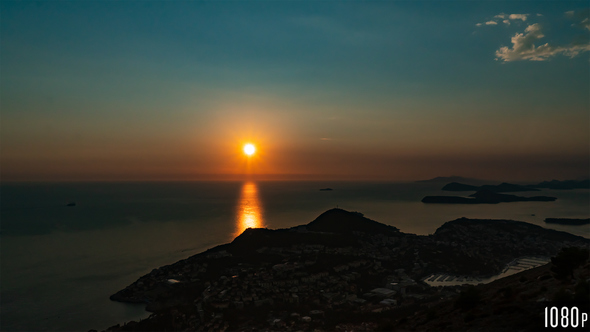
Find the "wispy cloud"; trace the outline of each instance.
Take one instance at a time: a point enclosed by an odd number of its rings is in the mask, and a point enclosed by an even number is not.
[[[585,9],[576,11],[569,11],[565,12],[566,17],[575,21],[577,21],[571,25],[577,27],[584,29],[586,29],[590,31],[590,8]]]
[[[475,25],[479,27],[485,24],[486,25],[497,25],[500,21],[506,25],[510,25],[512,19],[513,20],[520,20],[524,22],[525,22],[530,14],[509,14],[501,13],[494,16],[493,19],[484,23],[478,23]],[[536,14],[539,15],[541,14]]]
[[[523,22],[526,21],[529,14],[510,14],[509,17],[510,20],[519,20],[519,19],[523,21]]]
[[[523,33],[517,33],[511,38],[512,48],[506,46],[502,47],[496,51],[496,59],[505,62],[522,60],[539,61],[543,61],[555,56],[561,54],[571,57],[574,57],[583,52],[590,51],[590,44],[582,41],[565,46],[553,46],[548,43],[539,46],[535,46],[535,42],[545,37],[542,31],[542,26],[537,23],[528,26]]]
[[[502,46],[495,52],[496,60],[505,62],[522,60],[537,61],[545,61],[557,55],[565,55],[573,58],[583,52],[590,51],[590,44],[589,37],[587,33],[576,38],[570,44],[564,45],[554,45],[547,43],[539,45],[540,40],[544,38],[543,27],[540,23],[533,23],[526,26],[524,32],[516,33],[511,39],[511,46]],[[476,26],[480,27],[484,25],[489,26],[495,26],[502,23],[509,27],[514,21],[518,26],[524,22],[528,23],[529,18],[543,19],[543,14],[511,14],[502,13],[494,15],[492,19],[483,23],[477,23]],[[571,26],[590,31],[590,9],[582,9],[584,10],[566,11],[564,16],[575,22]]]

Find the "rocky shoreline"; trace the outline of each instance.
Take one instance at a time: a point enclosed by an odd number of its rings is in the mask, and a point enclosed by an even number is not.
[[[563,247],[589,247],[590,240],[569,234],[518,221],[459,219],[445,223],[432,235],[424,236],[402,233],[396,228],[365,218],[362,214],[334,209],[326,212],[309,224],[282,230],[248,229],[229,244],[222,245],[173,264],[156,269],[122,290],[111,296],[112,300],[137,303],[142,301],[153,314],[146,320],[113,326],[111,331],[158,330],[251,330],[256,329],[289,331],[317,329],[322,330],[338,330],[338,326],[350,323],[357,327],[370,322],[372,315],[387,312],[394,316],[430,300],[453,297],[456,292],[428,286],[421,279],[436,272],[461,275],[486,276],[498,273],[513,259],[525,256],[553,256]]]

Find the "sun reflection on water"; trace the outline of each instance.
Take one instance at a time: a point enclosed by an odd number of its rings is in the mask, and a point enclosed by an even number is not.
[[[242,187],[241,193],[238,205],[237,214],[237,219],[235,236],[240,235],[246,228],[258,228],[263,227],[262,212],[262,206],[258,196],[258,192],[256,184],[253,182],[245,182]]]

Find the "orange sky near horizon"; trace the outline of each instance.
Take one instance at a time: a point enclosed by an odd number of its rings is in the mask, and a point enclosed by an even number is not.
[[[533,119],[515,117],[508,123],[497,117],[466,118],[459,122],[452,120],[413,120],[411,114],[404,117],[380,116],[357,119],[344,116],[319,116],[313,112],[297,112],[289,108],[277,111],[286,104],[266,100],[238,105],[223,104],[205,115],[186,116],[181,123],[164,125],[168,130],[150,131],[154,119],[145,118],[124,129],[122,124],[98,119],[90,125],[84,120],[73,116],[65,120],[71,124],[66,126],[48,118],[28,120],[29,129],[26,133],[18,127],[2,127],[2,137],[9,137],[10,144],[2,144],[2,180],[24,181],[213,180],[237,180],[250,177],[261,179],[318,179],[406,181],[453,175],[502,180],[542,180],[556,178],[566,179],[580,177],[589,163],[588,151],[590,139],[584,116],[568,115],[538,117]],[[243,153],[243,145],[252,142],[258,149],[250,158]]]

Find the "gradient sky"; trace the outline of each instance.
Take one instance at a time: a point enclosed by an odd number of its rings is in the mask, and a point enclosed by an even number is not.
[[[489,179],[530,181],[587,177],[590,164],[590,25],[588,1],[345,1],[100,1],[1,1],[0,6],[0,140],[1,180],[168,180],[236,178],[249,171],[269,178],[414,180],[440,176],[459,175]],[[259,153],[248,163],[241,152],[243,142],[256,143]]]

